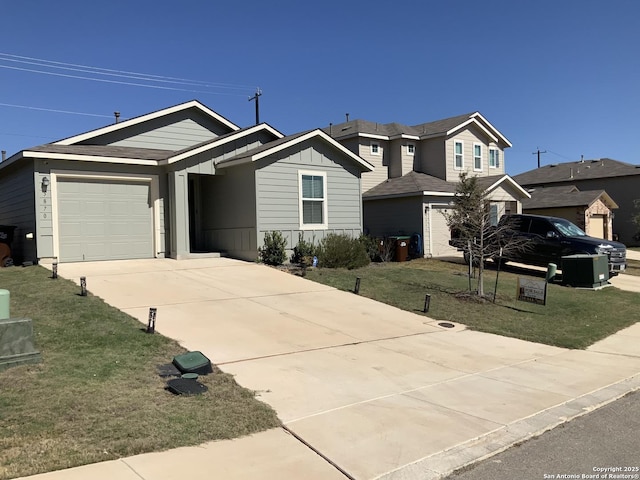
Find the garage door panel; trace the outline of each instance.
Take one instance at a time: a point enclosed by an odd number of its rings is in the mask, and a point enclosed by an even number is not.
[[[115,259],[148,258],[153,257],[153,242],[152,213],[149,183],[115,181],[64,179],[58,181],[59,254],[61,261],[82,261]]]

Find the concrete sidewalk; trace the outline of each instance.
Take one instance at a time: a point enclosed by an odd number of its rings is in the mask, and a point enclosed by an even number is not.
[[[200,350],[276,410],[285,427],[239,439],[143,455],[32,477],[37,479],[112,478],[158,480],[174,478],[348,478],[365,479],[436,478],[609,402],[640,386],[640,324],[636,324],[580,352],[470,331],[458,326],[449,330],[425,316],[403,311],[345,292],[338,291],[264,266],[222,258],[184,261],[159,260],[59,265],[59,274],[73,280],[86,275],[89,291],[146,323],[149,306],[158,308],[157,331],[180,341],[187,349]]]

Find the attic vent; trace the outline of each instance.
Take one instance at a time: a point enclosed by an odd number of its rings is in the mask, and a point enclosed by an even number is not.
[[[550,164],[549,167],[555,167],[558,165],[556,164]]]
[[[591,160],[591,163],[597,163],[600,161],[598,160]]]

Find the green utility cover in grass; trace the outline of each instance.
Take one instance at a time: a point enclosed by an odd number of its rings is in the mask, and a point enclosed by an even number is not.
[[[8,290],[0,289],[0,320],[5,320],[10,318],[10,293]]]
[[[195,351],[189,352],[177,356],[173,358],[173,364],[183,373],[196,373],[201,375],[205,375],[213,372],[210,360],[199,351]]]

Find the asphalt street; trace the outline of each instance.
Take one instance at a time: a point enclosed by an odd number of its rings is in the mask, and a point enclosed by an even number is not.
[[[640,392],[636,391],[563,425],[461,471],[448,476],[446,480],[504,480],[508,479],[527,480],[576,478],[581,479],[640,479]]]

